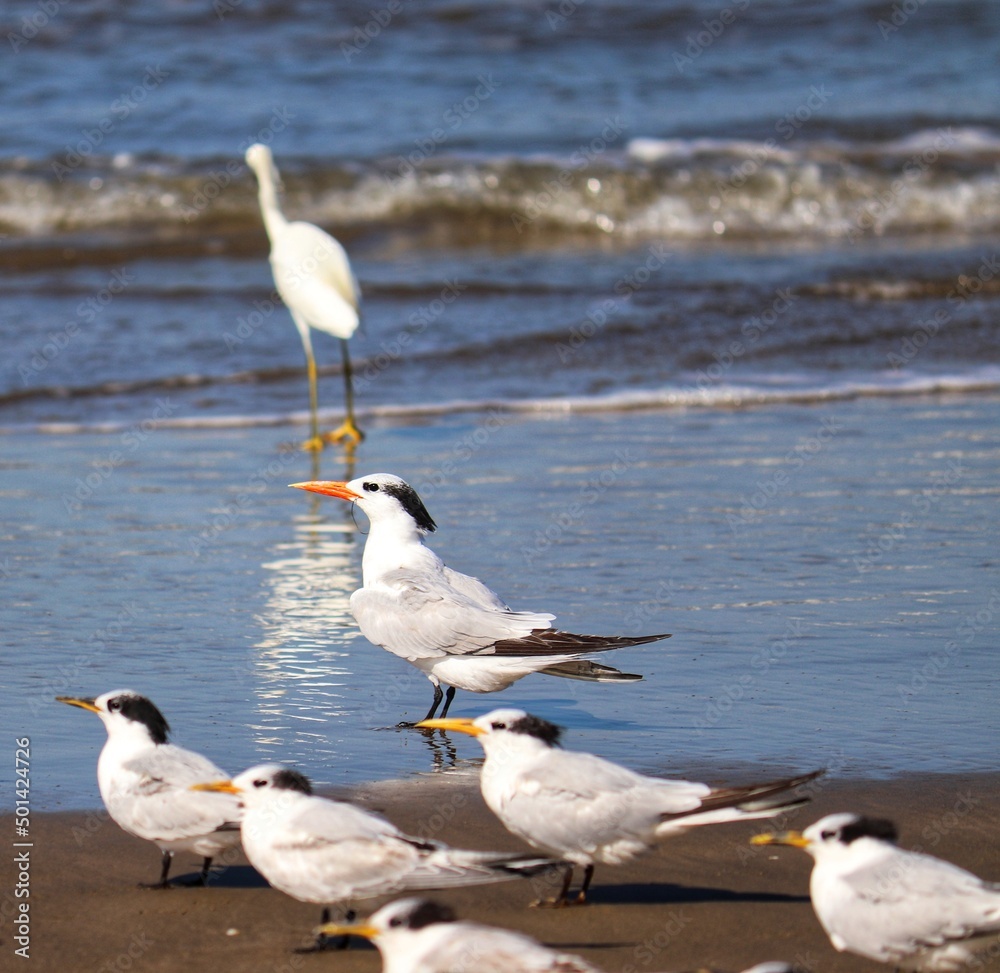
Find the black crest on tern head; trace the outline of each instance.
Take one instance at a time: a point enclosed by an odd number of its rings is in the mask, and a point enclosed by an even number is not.
[[[433,533],[436,529],[436,525],[417,493],[409,484],[401,481],[392,483],[372,484],[376,490],[380,489],[397,500],[403,508],[412,518],[420,530]],[[369,490],[369,483],[365,482],[362,486],[364,490]]]
[[[286,768],[275,772],[272,778],[272,786],[276,789],[283,789],[296,791],[310,796],[313,792],[311,784],[307,777],[296,770]]]
[[[108,700],[107,705],[109,712],[119,712],[128,719],[141,724],[146,727],[154,743],[159,744],[167,743],[170,728],[168,722],[156,706],[148,698],[135,694],[120,694]]]
[[[530,715],[526,715],[509,724],[508,729],[513,732],[532,736],[551,746],[559,745],[562,733],[562,728],[541,718]]]
[[[408,929],[417,930],[436,923],[454,922],[456,918],[455,914],[449,907],[427,900],[422,900],[415,904],[402,922]]]
[[[897,842],[898,834],[896,826],[890,820],[861,816],[854,821],[844,825],[840,830],[839,839],[845,844],[849,844],[858,838],[869,837],[893,843]]]

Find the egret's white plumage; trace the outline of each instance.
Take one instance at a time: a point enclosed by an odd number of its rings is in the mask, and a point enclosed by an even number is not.
[[[345,384],[346,417],[344,424],[327,438],[357,443],[362,437],[354,421],[353,391],[348,342],[359,325],[360,290],[343,246],[329,234],[315,225],[301,221],[290,222],[285,218],[278,201],[279,175],[269,147],[255,143],[246,150],[245,160],[257,177],[260,208],[271,247],[270,261],[277,290],[288,309],[299,332],[307,359],[310,394],[312,437],[306,445],[317,450],[324,444],[318,432],[318,404],[316,367],[310,333],[313,328],[341,339]]]
[[[415,490],[396,475],[372,474],[346,482],[318,481],[291,484],[298,488],[355,502],[372,521],[363,556],[363,586],[351,597],[351,610],[365,637],[422,670],[434,686],[434,702],[425,718],[433,717],[442,698],[440,683],[450,687],[442,715],[446,715],[456,688],[482,693],[499,691],[532,672],[599,682],[636,681],[642,678],[583,658],[589,653],[642,644],[670,637],[664,634],[636,637],[574,635],[551,628],[554,614],[512,611],[491,589],[477,579],[450,569],[423,541],[423,536],[437,528]]]
[[[97,713],[109,734],[98,761],[98,783],[102,799],[112,819],[127,832],[155,843],[164,855],[159,885],[165,887],[173,853],[187,850],[203,857],[202,880],[206,879],[213,857],[239,843],[242,811],[238,801],[230,795],[193,793],[189,786],[207,778],[223,776],[224,772],[204,756],[168,742],[169,725],[152,701],[131,690],[115,690],[92,699],[57,696],[58,701]]]
[[[955,973],[979,962],[976,955],[994,945],[1000,932],[1000,886],[982,881],[975,875],[941,859],[896,847],[896,830],[891,822],[847,813],[827,815],[803,831],[755,836],[756,844],[786,844],[805,849],[814,859],[809,891],[817,917],[837,950],[851,952],[904,969],[942,973]]]
[[[205,781],[196,788],[238,794],[244,805],[242,828],[244,850],[250,862],[275,887],[297,899],[326,906],[333,904],[346,905],[355,901],[394,892],[491,883],[535,875],[558,865],[550,860],[516,854],[455,850],[439,842],[408,836],[384,818],[347,803],[313,795],[309,781],[302,774],[274,763],[253,767],[229,781]]]
[[[486,752],[480,780],[484,800],[510,831],[537,847],[586,868],[579,901],[584,901],[595,863],[622,864],[648,851],[665,839],[695,826],[769,817],[804,803],[807,798],[785,793],[815,778],[820,772],[753,785],[717,789],[703,783],[649,777],[591,754],[559,749],[560,727],[516,709],[498,709],[476,719],[458,718],[422,721],[419,726],[464,732],[477,737]],[[557,901],[564,902],[569,886],[568,877]]]

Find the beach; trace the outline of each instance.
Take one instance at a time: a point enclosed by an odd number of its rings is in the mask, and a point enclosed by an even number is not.
[[[11,5],[1,31],[11,54],[0,61],[8,117],[0,135],[0,572],[0,737],[24,751],[24,765],[0,756],[0,812],[30,810],[30,950],[34,967],[116,973],[213,967],[275,971],[378,968],[370,948],[333,956],[294,955],[319,913],[266,888],[238,861],[206,889],[136,892],[158,869],[158,853],[104,821],[94,768],[107,735],[94,715],[54,701],[130,688],[149,697],[169,720],[172,740],[232,772],[274,760],[306,772],[321,793],[350,794],[410,829],[481,847],[517,848],[474,796],[479,744],[397,728],[427,712],[433,690],[421,672],[362,638],[349,604],[361,582],[367,519],[346,503],[288,488],[290,483],[392,472],[414,486],[438,527],[426,540],[451,568],[480,578],[515,610],[550,613],[570,633],[671,638],[609,653],[606,662],[643,680],[599,685],[532,675],[494,697],[458,692],[452,716],[515,705],[565,728],[565,743],[645,772],[721,783],[828,769],[814,803],[795,823],[846,806],[899,818],[904,840],[997,879],[996,703],[1000,465],[1000,117],[997,112],[1000,5],[984,0],[879,6],[850,0],[717,4],[644,0],[509,4],[440,0],[422,4],[269,0],[158,4],[43,1]],[[748,854],[749,827],[691,834],[626,869],[600,869],[592,907],[555,913],[525,909],[534,892],[516,883],[442,896],[464,915],[524,929],[612,971],[739,970],[760,959],[788,958],[815,972],[868,967],[829,948],[806,902],[808,859],[789,849]],[[360,287],[360,326],[349,341],[362,442],[355,453],[302,451],[310,416],[303,342],[275,287],[256,185],[244,153],[255,142],[273,151],[284,217],[317,225],[342,243]],[[321,428],[339,426],[346,403],[339,341],[314,329]],[[17,962],[10,921],[21,879],[3,854],[0,947]]]
[[[884,967],[833,949],[814,916],[808,897],[809,857],[798,850],[750,847],[748,837],[771,826],[766,822],[700,828],[663,844],[657,851],[624,867],[597,866],[590,905],[557,910],[527,908],[539,891],[529,880],[428,895],[453,907],[460,917],[523,931],[549,945],[576,954],[609,973],[651,973],[709,968],[732,972],[769,959],[787,960],[816,973],[859,973]],[[376,952],[359,939],[347,951],[302,955],[292,951],[308,943],[320,910],[269,888],[240,855],[230,867],[214,872],[209,887],[137,891],[136,884],[157,876],[160,856],[152,845],[126,835],[102,814],[68,813],[35,814],[31,824],[30,911],[30,970],[88,969],[108,973],[138,969],[167,973],[222,968],[237,972],[326,970],[371,973],[381,968]],[[780,828],[801,828],[826,813],[848,809],[892,818],[900,827],[901,845],[951,860],[989,880],[1000,878],[1000,775],[917,775],[877,781],[819,780],[812,803],[780,820]],[[366,808],[380,812],[409,833],[461,847],[516,850],[523,847],[487,810],[468,774],[361,786],[348,795]],[[5,952],[12,946],[11,897],[5,898],[0,936]],[[201,862],[182,854],[174,864],[175,877],[194,877]],[[358,904],[364,917],[385,899]],[[10,833],[10,817],[3,817],[0,832]]]

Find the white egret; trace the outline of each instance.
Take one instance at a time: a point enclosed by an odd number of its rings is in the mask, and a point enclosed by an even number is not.
[[[279,174],[269,147],[258,143],[246,149],[245,160],[257,177],[259,202],[271,247],[270,261],[277,290],[288,309],[299,332],[307,359],[311,418],[311,438],[304,444],[307,449],[320,450],[326,442],[345,442],[351,449],[364,437],[355,422],[352,375],[348,341],[358,327],[360,291],[343,246],[329,234],[315,225],[301,221],[288,222],[281,210],[278,200]],[[345,393],[346,418],[337,430],[320,436],[318,424],[317,368],[311,341],[310,327],[341,339]]]

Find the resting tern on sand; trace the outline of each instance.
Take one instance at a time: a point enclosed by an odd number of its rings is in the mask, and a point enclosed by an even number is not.
[[[953,973],[981,963],[976,956],[996,944],[1000,928],[1000,885],[986,883],[970,872],[935,857],[898,848],[896,827],[891,822],[847,813],[827,815],[803,831],[756,835],[752,843],[789,845],[803,849],[815,859],[809,884],[814,911],[835,948],[908,970]]]
[[[246,150],[245,160],[257,177],[259,189],[259,203],[271,247],[270,261],[277,290],[288,309],[299,332],[307,360],[311,421],[311,438],[304,444],[307,449],[321,450],[326,442],[346,441],[351,449],[364,437],[355,423],[352,376],[348,341],[358,327],[360,292],[343,245],[316,225],[301,221],[289,222],[282,213],[278,200],[279,175],[269,147],[255,143]],[[341,338],[346,414],[344,422],[336,431],[320,436],[318,428],[317,369],[310,335],[310,327]]]
[[[823,771],[754,785],[715,788],[703,783],[648,777],[588,753],[560,750],[561,727],[517,709],[498,709],[475,719],[457,718],[424,720],[418,726],[463,732],[478,738],[486,754],[479,781],[484,800],[506,827],[530,844],[584,867],[584,879],[576,902],[584,904],[596,863],[622,864],[652,849],[658,842],[696,826],[768,817],[806,803],[808,797],[783,793],[817,778]],[[573,870],[568,870],[562,889],[551,905],[566,905]]]
[[[199,791],[219,791],[240,796],[245,809],[242,824],[243,845],[247,858],[271,885],[299,900],[323,905],[323,922],[329,922],[329,905],[338,904],[345,907],[355,901],[395,892],[492,883],[536,875],[554,867],[566,867],[564,863],[527,855],[455,850],[439,842],[407,836],[383,817],[346,803],[314,795],[309,780],[299,772],[273,763],[253,767],[231,780],[209,781],[193,786]],[[315,948],[323,948],[326,940],[319,938]]]
[[[365,638],[420,668],[434,686],[434,699],[425,719],[433,718],[443,697],[441,683],[448,686],[442,717],[446,715],[457,688],[478,693],[497,692],[532,672],[598,682],[638,681],[642,678],[583,658],[587,654],[666,639],[667,634],[633,637],[575,635],[551,628],[554,614],[512,611],[494,592],[477,579],[450,569],[423,543],[423,536],[437,527],[414,489],[394,474],[372,474],[346,482],[314,481],[290,484],[297,488],[354,502],[372,522],[363,555],[363,587],[352,594],[350,608]]]
[[[225,774],[205,757],[168,742],[169,724],[151,700],[131,690],[115,690],[94,698],[57,697],[57,701],[97,713],[109,735],[98,759],[98,783],[102,799],[112,819],[125,831],[155,843],[162,853],[162,869],[159,882],[148,887],[165,888],[173,856],[176,851],[192,851],[204,858],[200,879],[204,885],[214,856],[239,844],[242,810],[236,798],[220,794],[195,794],[189,790],[191,784]]]
[[[550,948],[523,934],[470,921],[457,921],[451,909],[425,899],[407,898],[392,902],[375,912],[367,921],[348,924],[327,924],[317,928],[317,935],[330,936],[356,935],[371,940],[380,951],[383,963],[382,973],[526,973],[601,973],[598,969],[579,957]],[[783,963],[764,963],[744,973],[796,973],[793,968]]]

